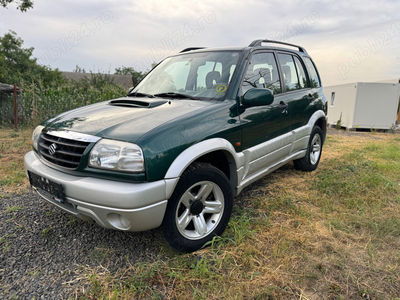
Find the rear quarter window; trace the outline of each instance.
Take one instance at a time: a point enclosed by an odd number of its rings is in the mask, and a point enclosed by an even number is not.
[[[314,88],[321,87],[320,78],[319,80],[318,74],[314,65],[310,58],[306,57],[303,58],[303,59],[305,63],[309,74],[311,86],[311,88]]]

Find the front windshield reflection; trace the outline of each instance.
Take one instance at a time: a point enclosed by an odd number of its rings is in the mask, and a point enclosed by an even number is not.
[[[227,91],[237,64],[239,56],[239,52],[227,51],[222,51],[218,52],[211,52],[189,53],[168,58],[161,63],[144,79],[140,82],[130,94],[141,93],[152,95],[159,94],[170,94],[162,97],[176,97],[178,93],[181,99],[183,94],[195,99],[206,100],[219,100],[223,98]]]

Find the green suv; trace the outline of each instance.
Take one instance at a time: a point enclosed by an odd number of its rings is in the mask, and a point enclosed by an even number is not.
[[[44,121],[32,132],[33,150],[25,155],[25,167],[32,186],[44,199],[71,214],[83,219],[93,219],[103,227],[128,231],[143,231],[161,226],[166,241],[178,251],[189,252],[199,249],[216,235],[222,234],[230,218],[234,199],[245,187],[292,160],[297,170],[311,171],[317,168],[326,134],[327,103],[316,67],[304,48],[290,44],[267,40],[255,40],[246,48],[189,48],[162,61],[125,97],[91,105],[66,112]]]

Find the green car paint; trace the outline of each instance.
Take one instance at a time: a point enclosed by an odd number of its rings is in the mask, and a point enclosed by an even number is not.
[[[212,104],[211,102],[191,101],[173,100],[175,101],[167,101],[162,105],[150,108],[121,106],[112,106],[109,101],[102,102],[73,110],[62,114],[52,119],[46,121],[41,124],[52,130],[69,130],[101,137],[130,142],[136,142],[141,136],[155,128],[171,120]],[[145,98],[136,98],[138,102],[147,103],[151,103],[157,100]],[[122,99],[132,100],[132,98],[119,98]]]
[[[322,110],[326,113],[327,109],[326,99],[321,88],[307,88],[293,92],[283,93],[275,96],[273,103],[265,106],[243,107],[241,103],[243,95],[240,91],[244,74],[248,66],[249,58],[253,52],[263,50],[263,47],[248,47],[233,50],[240,55],[231,81],[224,97],[218,100],[205,101],[184,99],[135,97],[120,98],[119,100],[132,100],[149,104],[149,107],[121,106],[110,105],[110,101],[94,104],[67,112],[45,121],[41,125],[45,126],[45,131],[73,131],[105,138],[135,143],[142,148],[145,162],[145,172],[137,174],[119,172],[96,169],[88,166],[88,157],[94,143],[87,148],[78,167],[73,170],[52,166],[63,172],[78,176],[89,176],[119,181],[136,182],[149,182],[163,179],[170,165],[184,150],[201,141],[217,137],[225,139],[231,143],[235,150],[239,152],[281,135],[306,124],[315,111]],[[167,100],[162,104],[154,107],[150,107],[153,102]],[[281,102],[288,104],[287,109],[281,110]],[[269,48],[268,52],[274,51]]]
[[[235,100],[227,100],[222,102],[216,102],[208,106],[175,119],[165,124],[154,129],[146,134],[137,141],[137,144],[142,147],[146,161],[146,172],[147,180],[152,181],[162,179],[175,158],[187,148],[194,144],[207,139],[218,137],[226,139],[234,145],[241,140],[241,124],[238,116],[234,117],[230,117],[230,108],[237,105]]]
[[[126,181],[155,181],[163,178],[170,164],[183,150],[197,142],[211,137],[222,137],[234,143],[241,141],[240,121],[238,117],[233,118],[229,116],[229,108],[235,105],[236,101],[210,101],[170,100],[165,104],[154,108],[116,107],[108,105],[109,101],[104,102],[68,112],[46,121],[41,124],[46,126],[46,130],[61,131],[67,130],[94,135],[105,138],[137,143],[144,150],[146,172],[142,174],[133,174],[116,172],[92,168],[87,166],[88,157],[94,143],[87,148],[77,169],[70,170],[53,165],[59,170],[73,175],[84,176],[91,176]],[[136,98],[136,100],[149,102],[151,99]],[[105,119],[108,115],[110,119]]]

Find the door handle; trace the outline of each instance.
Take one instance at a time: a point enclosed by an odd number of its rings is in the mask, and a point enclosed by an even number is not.
[[[310,95],[309,93],[307,97],[310,102],[314,100],[314,96],[310,93]]]
[[[285,104],[282,100],[278,106],[278,109],[282,111],[287,109],[288,108],[288,104]]]

